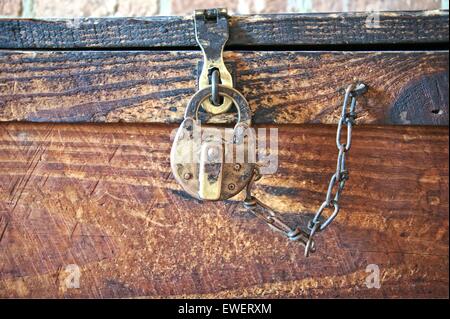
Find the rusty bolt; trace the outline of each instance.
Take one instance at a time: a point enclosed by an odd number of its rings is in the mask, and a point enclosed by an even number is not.
[[[234,169],[237,171],[239,171],[241,169],[241,165],[237,163],[237,164],[234,165]]]
[[[231,190],[231,191],[235,189],[235,184],[232,183],[228,185],[228,189]]]

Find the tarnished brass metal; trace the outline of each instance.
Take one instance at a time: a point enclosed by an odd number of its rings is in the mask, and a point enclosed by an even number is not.
[[[198,112],[201,104],[212,95],[209,87],[199,91],[191,98],[186,109],[184,119],[176,133],[171,150],[171,166],[174,176],[186,192],[197,199],[208,200],[225,200],[241,192],[250,181],[256,164],[249,161],[249,135],[247,131],[251,124],[251,112],[247,102],[243,96],[234,89],[219,85],[218,90],[220,95],[230,99],[236,106],[238,118],[235,126],[230,128],[206,125],[202,125],[198,119]],[[244,152],[243,160],[238,156],[236,156],[237,152]]]
[[[227,9],[209,9],[207,10],[195,10],[194,15],[194,22],[196,38],[198,43],[202,50],[204,57],[203,67],[198,81],[198,85],[200,90],[212,85],[211,77],[214,71],[220,78],[220,84],[232,88],[233,84],[232,76],[225,65],[223,59],[223,50],[229,36]],[[220,114],[229,110],[232,104],[232,100],[225,96],[221,105],[214,105],[210,98],[206,99],[203,103],[203,108],[208,112],[214,114]]]
[[[368,88],[364,83],[351,84],[346,88],[336,135],[336,143],[338,150],[336,169],[329,182],[326,197],[306,227],[292,227],[273,209],[256,198],[251,192],[254,182],[261,178],[260,165],[256,164],[255,136],[251,128],[251,111],[245,97],[234,89],[230,73],[226,68],[222,57],[224,45],[228,38],[228,30],[227,13],[225,9],[212,9],[208,10],[196,10],[194,20],[197,41],[201,47],[204,54],[204,62],[198,85],[200,90],[191,98],[186,109],[184,119],[177,132],[171,149],[171,165],[174,176],[188,194],[202,200],[225,200],[239,193],[245,188],[244,208],[265,222],[268,226],[286,236],[289,240],[298,242],[303,245],[305,258],[317,250],[314,239],[315,234],[325,229],[336,217],[340,210],[339,200],[349,177],[346,161],[347,154],[351,147],[352,131],[356,116],[356,98],[366,92]],[[214,115],[226,112],[232,104],[236,105],[238,120],[231,133],[226,128],[202,126],[198,118],[200,106],[206,111]],[[341,142],[342,128],[346,126],[346,143]],[[330,210],[327,218],[321,217],[326,209]]]
[[[206,200],[217,200],[220,198],[224,159],[224,149],[222,143],[207,142],[201,146],[201,151],[199,167],[199,197]]]

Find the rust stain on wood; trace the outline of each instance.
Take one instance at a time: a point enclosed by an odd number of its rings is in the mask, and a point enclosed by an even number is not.
[[[92,125],[2,123],[0,129],[0,230],[3,234],[0,243],[0,297],[198,297],[448,297],[448,127],[390,127],[359,126],[355,131],[350,163],[352,175],[342,202],[342,211],[334,224],[318,237],[319,251],[306,260],[302,255],[302,248],[271,231],[243,210],[236,200],[224,202],[200,202],[181,195],[179,186],[170,174],[169,158],[171,125]],[[279,168],[277,174],[266,176],[258,182],[257,195],[265,202],[273,203],[288,220],[303,221],[317,208],[326,191],[326,183],[335,165],[335,126],[279,126]],[[69,289],[62,284],[67,275],[64,269],[69,264],[77,264],[81,269],[80,289]],[[380,290],[365,287],[366,266],[373,263],[379,265],[382,275]],[[13,182],[27,179],[27,183],[22,182],[20,202],[10,201]],[[36,166],[36,155],[39,149],[40,160]],[[30,162],[35,165],[30,175]]]

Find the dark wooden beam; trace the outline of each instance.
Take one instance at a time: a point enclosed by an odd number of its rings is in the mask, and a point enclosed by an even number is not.
[[[289,14],[234,16],[230,18],[230,38],[227,47],[250,47],[263,46],[284,48],[292,46],[373,45],[388,44],[392,45],[409,44],[448,43],[449,35],[448,11],[434,11],[386,12],[375,13]],[[197,48],[192,17],[150,17],[148,18],[92,18],[70,19],[0,19],[0,48],[7,49],[65,49],[88,48],[176,48],[185,47],[190,49]]]
[[[253,122],[264,124],[270,123],[285,124],[316,123],[337,124],[343,96],[338,91],[354,81],[364,81],[370,89],[358,102],[358,123],[376,124],[429,125],[448,125],[448,76],[449,58],[448,51],[396,52],[266,52],[225,52],[225,60],[231,64],[236,78],[236,88],[246,96],[253,112]],[[200,52],[187,51],[65,52],[28,52],[2,51],[0,55],[0,121],[57,122],[114,122],[149,123],[180,123],[187,103],[196,90],[197,63],[202,59]],[[234,112],[210,118],[210,122],[234,122]]]
[[[350,179],[341,200],[341,212],[330,227],[316,236],[318,250],[308,258],[303,258],[303,249],[295,242],[290,242],[244,211],[237,197],[225,202],[199,202],[186,195],[171,175],[169,162],[170,134],[176,125],[86,125],[23,123],[0,123],[0,297],[64,298],[75,297],[89,298],[164,297],[174,296],[222,298],[242,297],[405,298],[448,298],[449,271],[448,210],[449,189],[448,170],[448,127],[358,127],[354,132],[350,160]],[[261,199],[277,209],[289,223],[305,225],[325,196],[328,180],[336,165],[335,126],[279,126],[279,168],[277,174],[265,176],[256,183],[256,192]],[[369,289],[366,285],[368,264],[378,264],[381,276],[381,289]],[[64,282],[69,274],[65,269],[71,263],[80,266],[80,289],[68,289]]]

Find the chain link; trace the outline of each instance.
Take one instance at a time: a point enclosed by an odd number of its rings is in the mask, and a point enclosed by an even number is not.
[[[259,180],[261,176],[259,173],[259,169],[256,167],[250,182],[246,188],[246,197],[243,203],[245,208],[247,209],[257,217],[261,219],[274,230],[282,234],[293,241],[299,241],[306,249],[308,246],[308,251],[314,251],[315,249],[314,241],[309,238],[309,234],[298,227],[292,228],[284,222],[279,214],[256,198],[251,195],[251,189],[255,181]]]
[[[294,241],[299,241],[305,248],[305,257],[309,256],[310,252],[315,252],[315,248],[314,235],[318,232],[322,231],[327,228],[330,224],[339,214],[340,208],[339,202],[347,180],[349,179],[349,173],[346,164],[346,158],[351,147],[352,137],[352,130],[356,117],[356,98],[367,91],[367,86],[359,82],[356,86],[352,84],[346,88],[340,118],[338,124],[336,135],[336,143],[338,151],[336,170],[330,179],[327,190],[326,197],[307,226],[309,232],[304,231],[298,227],[292,228],[286,224],[278,214],[272,209],[251,195],[251,189],[254,183],[261,177],[258,168],[256,168],[250,182],[247,186],[246,191],[246,197],[244,201],[244,207],[268,224],[272,228]],[[345,125],[347,127],[346,138],[346,142],[341,144],[342,130]],[[331,214],[322,223],[321,218],[325,210],[330,210]],[[351,98],[350,107],[347,104]]]

